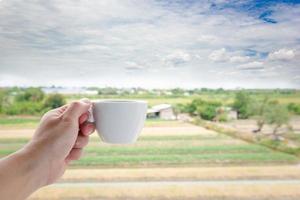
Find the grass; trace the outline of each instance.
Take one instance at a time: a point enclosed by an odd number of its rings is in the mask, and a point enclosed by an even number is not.
[[[142,166],[153,165],[176,165],[199,164],[215,164],[217,163],[222,164],[230,163],[235,164],[242,163],[252,163],[252,164],[264,162],[292,162],[298,161],[296,157],[287,154],[279,153],[267,153],[269,154],[261,153],[217,153],[215,154],[194,154],[190,155],[170,154],[163,155],[159,154],[153,155],[114,155],[96,156],[86,156],[79,160],[73,163],[74,166],[86,166],[94,165],[111,166],[122,166],[138,165]]]
[[[253,144],[243,143],[239,143],[231,145],[224,145],[223,141],[232,140],[230,137],[221,135],[220,136],[186,135],[188,136],[142,136],[135,145],[119,146],[121,145],[111,145],[100,143],[98,138],[92,138],[89,145],[85,150],[84,157],[78,161],[73,162],[73,166],[79,167],[90,166],[138,166],[153,166],[186,165],[192,165],[196,164],[201,165],[214,164],[218,165],[223,164],[257,164],[278,163],[282,164],[287,163],[292,163],[298,161],[297,157],[284,153],[273,151],[265,147]],[[21,138],[2,138],[0,141],[0,156],[2,157],[14,152],[26,143],[29,139]],[[206,145],[206,142],[210,144],[214,145]]]
[[[98,156],[109,155],[172,155],[170,154],[177,155],[187,155],[205,153],[212,153],[235,152],[240,152],[238,153],[245,152],[247,153],[252,152],[258,152],[263,153],[270,152],[270,150],[256,145],[245,145],[223,146],[190,146],[186,146],[178,147],[162,147],[158,148],[144,147],[125,147],[127,148],[121,147],[107,147],[103,148],[95,147],[87,147],[84,151],[88,154],[93,154]]]
[[[0,119],[0,129],[7,128],[17,128],[15,129],[24,128],[35,128],[40,120],[40,117],[38,116],[1,116]],[[182,123],[178,123],[177,121],[171,120],[150,119],[149,119],[147,119],[145,123],[145,126],[160,126],[158,127],[165,126],[171,126],[169,127],[176,126],[182,126]]]
[[[225,128],[216,123],[204,120],[199,119],[195,119],[194,123],[202,126],[210,130],[213,130],[235,138],[243,140],[252,143],[256,143],[256,144],[264,146],[271,149],[283,152],[294,155],[300,157],[300,150],[299,146],[291,146],[287,145],[287,143],[280,141],[275,141],[270,138],[266,138],[266,137],[258,141],[253,135],[251,132],[245,133],[246,132],[241,132],[237,129],[233,129]],[[295,140],[299,137],[295,137],[290,140]]]
[[[275,163],[279,164],[294,163],[298,161],[298,158],[290,154],[273,151],[266,147],[249,143],[221,134],[217,134],[213,132],[203,133],[204,130],[198,127],[174,121],[148,120],[148,129],[158,131],[151,127],[159,127],[160,134],[154,135],[143,135],[139,138],[138,142],[132,145],[111,145],[100,142],[100,140],[96,135],[92,137],[89,144],[85,149],[85,153],[82,159],[73,163],[74,167],[119,167],[126,166],[137,167],[141,166],[145,167],[149,166],[204,165],[240,164],[244,165],[251,164],[271,164]],[[28,142],[29,138],[0,138],[0,158],[16,151]],[[193,134],[189,134],[190,128],[193,128]],[[167,134],[162,133],[167,130],[171,132]]]
[[[40,121],[40,117],[38,116],[0,116],[0,128],[32,128],[36,127],[39,121]]]
[[[0,118],[0,123],[1,125],[5,125],[10,124],[8,125],[15,124],[22,124],[35,123],[39,122],[39,118],[33,117],[28,118],[18,117],[2,117],[4,118]]]
[[[186,97],[178,97],[158,96],[154,95],[150,97],[151,96],[146,97],[142,96],[115,96],[117,95],[111,96],[102,96],[98,95],[100,96],[91,96],[88,98],[93,99],[124,99],[143,100],[147,101],[149,106],[152,106],[157,104],[161,104],[165,103],[174,105],[177,104],[181,103],[182,104],[188,103],[192,101],[193,97],[190,96]],[[79,99],[83,97],[77,96],[79,97],[69,96],[67,101],[70,102]]]
[[[146,100],[150,106],[165,103],[174,105],[177,104],[183,104],[191,102],[194,98],[202,98],[203,100],[214,101],[219,101],[227,105],[233,103],[235,95],[231,93],[203,93],[201,94],[197,94],[189,96],[171,96],[165,95],[161,96],[157,95],[123,95],[125,96],[119,95],[92,95],[88,97],[91,99],[127,99]],[[300,92],[290,94],[277,94],[273,93],[257,94],[250,94],[255,98],[264,98],[265,95],[268,95],[271,99],[276,100],[282,104],[295,103],[300,103]],[[68,102],[86,97],[86,95],[67,95]]]
[[[154,127],[160,127],[167,126],[171,127],[182,126],[184,123],[173,120],[169,120],[153,119],[147,119],[145,123],[145,126]]]

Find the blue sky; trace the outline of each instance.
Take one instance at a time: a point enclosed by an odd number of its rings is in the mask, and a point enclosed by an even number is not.
[[[76,1],[42,0],[38,1],[30,0],[0,0],[0,86],[14,85],[27,86],[33,85],[96,86],[136,87],[161,88],[179,87],[192,88],[196,87],[229,88],[243,87],[248,88],[300,88],[300,1],[260,1],[214,0],[210,1],[182,0],[176,1],[156,0],[80,0]]]

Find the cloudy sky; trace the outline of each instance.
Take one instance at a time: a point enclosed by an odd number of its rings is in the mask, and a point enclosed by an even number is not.
[[[65,0],[0,0],[0,86],[14,85],[29,86],[61,85],[66,86],[108,86],[127,87],[136,86],[152,88],[157,87],[163,88],[178,87],[192,88],[196,87],[229,88],[243,87],[248,88],[300,88],[300,1],[284,0],[279,1],[225,0],[200,1],[192,0]]]

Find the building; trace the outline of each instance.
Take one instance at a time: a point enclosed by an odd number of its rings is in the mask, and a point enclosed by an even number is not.
[[[174,114],[172,106],[169,104],[159,104],[154,106],[149,109],[148,108],[147,114],[147,118],[158,118],[166,120],[172,120],[176,119],[176,118]]]
[[[44,92],[47,94],[57,93],[64,94],[75,94],[92,95],[97,95],[98,93],[98,91],[96,90],[88,90],[87,88],[75,87],[43,87],[42,90]]]

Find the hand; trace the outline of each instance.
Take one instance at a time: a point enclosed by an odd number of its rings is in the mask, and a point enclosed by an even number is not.
[[[86,99],[74,102],[69,105],[66,105],[48,112],[42,117],[40,124],[35,133],[31,142],[27,147],[32,151],[38,151],[41,155],[40,163],[43,164],[43,175],[46,179],[44,183],[46,185],[53,183],[63,174],[70,161],[79,159],[82,153],[82,148],[88,144],[89,136],[95,129],[94,124],[86,122],[89,115],[88,110],[91,106],[91,102]]]
[[[0,160],[0,188],[1,200],[9,200],[24,199],[40,187],[53,183],[63,174],[70,161],[79,159],[81,155],[83,147],[87,145],[89,136],[95,129],[94,124],[86,122],[88,118],[88,110],[92,104],[87,100],[80,100],[50,111],[43,116],[39,125],[31,141],[23,148],[15,153],[8,156]]]

